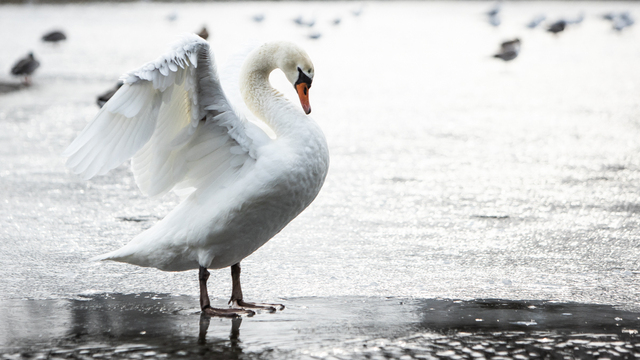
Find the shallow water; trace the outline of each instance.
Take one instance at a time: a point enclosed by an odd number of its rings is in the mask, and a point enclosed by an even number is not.
[[[1,316],[28,323],[38,314],[53,332],[35,354],[59,343],[73,348],[108,343],[102,336],[82,338],[76,343],[65,343],[71,328],[61,317],[83,303],[107,317],[123,318],[102,306],[103,293],[152,312],[131,298],[140,293],[170,294],[181,299],[188,342],[197,343],[196,272],[168,273],[120,264],[95,264],[86,259],[120,246],[165,215],[178,201],[172,196],[150,200],[139,194],[127,165],[87,182],[69,173],[58,155],[98,110],[94,98],[113,86],[119,75],[157,57],[179,33],[208,27],[213,50],[220,64],[252,40],[288,39],[301,43],[314,61],[317,75],[311,92],[312,116],[322,125],[329,142],[333,162],[324,188],[315,203],[271,241],[243,262],[243,286],[247,300],[264,301],[288,300],[285,312],[242,320],[242,344],[260,342],[259,356],[282,352],[294,357],[312,349],[316,357],[369,355],[361,347],[380,338],[389,348],[408,350],[414,345],[425,352],[407,355],[450,356],[436,351],[463,351],[452,345],[442,349],[413,325],[419,321],[388,305],[381,308],[392,320],[380,323],[357,320],[367,307],[351,304],[342,312],[330,310],[330,304],[363,301],[385,302],[386,296],[414,303],[450,301],[425,299],[499,299],[503,302],[557,301],[571,308],[585,306],[585,312],[639,310],[640,140],[640,68],[636,65],[640,52],[640,26],[617,33],[598,15],[615,9],[640,14],[640,4],[608,2],[521,2],[504,4],[501,27],[491,27],[483,14],[490,6],[482,2],[380,2],[365,4],[362,16],[352,16],[356,3],[224,3],[194,4],[114,4],[1,6],[0,18],[0,68],[8,70],[16,59],[31,49],[42,64],[29,88],[0,95],[0,300],[21,311],[16,319],[9,311]],[[327,336],[313,346],[296,347],[294,330],[277,342],[268,334],[288,325],[285,316],[292,316],[310,332],[317,327],[310,319],[321,318]],[[544,13],[551,19],[583,12],[587,19],[557,36],[523,27],[536,14]],[[492,328],[490,334],[477,326],[467,330],[452,326],[452,332],[442,333],[443,341],[459,341],[460,333],[471,332],[470,344],[489,342],[493,347],[517,329]],[[520,57],[506,64],[491,58],[501,41],[517,36],[523,41]],[[212,272],[209,292],[222,305],[231,290],[228,270]],[[522,342],[548,338],[561,345],[568,337],[555,335],[567,327],[553,325],[515,336]],[[363,336],[353,345],[346,345],[347,336],[327,324],[343,324],[346,311]],[[635,336],[587,327],[581,339],[613,333],[609,341],[635,346]],[[38,41],[43,32],[60,27],[67,31],[68,41],[55,47]],[[317,40],[307,39],[310,29],[298,27],[290,20],[299,15],[316,18]],[[228,340],[229,321],[211,321],[225,329],[208,332]],[[114,348],[131,342],[125,335],[106,345]],[[31,344],[23,335],[0,345]],[[256,24],[250,18],[264,12],[266,21]],[[315,316],[294,311],[306,305]],[[253,323],[265,325],[250,338]],[[329,22],[338,15],[343,19],[337,27]],[[397,333],[383,332],[386,326],[399,329]],[[172,23],[165,18],[174,12],[178,17]],[[552,310],[548,318],[565,319]],[[429,321],[443,320],[439,311]],[[140,323],[156,326],[150,317]],[[52,311],[35,312],[41,306]]]

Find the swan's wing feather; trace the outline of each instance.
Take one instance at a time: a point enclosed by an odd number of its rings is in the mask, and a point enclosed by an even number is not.
[[[119,109],[116,113],[107,108],[103,107],[94,119],[69,146],[61,155],[68,157],[67,166],[87,180],[96,175],[103,175],[128,159],[149,140],[154,132],[157,114],[161,103],[161,97],[153,93],[147,84],[139,84],[135,86],[125,83],[115,95],[121,95],[110,104]],[[136,117],[126,117],[132,112],[137,109]],[[125,101],[132,98],[136,101]]]
[[[206,186],[229,178],[254,157],[257,144],[263,141],[260,132],[242,116],[235,112],[222,89],[208,43],[195,35],[185,35],[167,54],[122,77],[124,84],[104,106],[95,118],[72,143],[62,155],[68,157],[67,164],[74,172],[88,178],[105,173],[132,157],[132,167],[137,184],[144,193],[151,196],[165,193],[173,188],[190,189]]]

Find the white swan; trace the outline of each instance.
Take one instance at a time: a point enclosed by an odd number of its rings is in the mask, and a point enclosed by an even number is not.
[[[277,137],[272,139],[256,125],[234,110],[222,89],[208,43],[195,35],[185,35],[167,54],[122,77],[124,84],[64,152],[69,168],[86,178],[104,174],[130,158],[136,182],[141,191],[151,197],[173,190],[187,197],[163,219],[118,250],[93,258],[97,260],[112,260],[169,271],[200,269],[201,306],[204,313],[219,316],[234,316],[253,313],[249,308],[276,309],[272,304],[254,304],[243,301],[239,278],[240,261],[255,251],[281,230],[313,201],[322,186],[328,170],[329,156],[325,137],[317,124],[269,85],[269,74],[279,67],[296,89],[306,115],[311,111],[307,95],[314,75],[313,63],[302,49],[288,42],[267,43],[251,53],[240,70],[240,91],[248,108],[274,131]],[[231,299],[232,309],[214,309],[210,307],[206,286],[209,270],[227,267],[232,266],[233,289]]]

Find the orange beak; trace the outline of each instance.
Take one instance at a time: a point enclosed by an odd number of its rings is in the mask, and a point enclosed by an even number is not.
[[[297,92],[301,103],[302,107],[306,114],[309,114],[311,111],[308,94],[309,92],[309,88],[307,84],[307,83],[302,82],[295,85],[295,87]]]

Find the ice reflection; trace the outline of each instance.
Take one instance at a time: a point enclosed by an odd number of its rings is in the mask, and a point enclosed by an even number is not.
[[[5,301],[2,305],[9,310],[2,317],[0,332],[0,358],[8,357],[27,358],[46,356],[73,358],[93,357],[98,358],[160,358],[167,357],[237,359],[243,352],[239,339],[241,319],[228,320],[214,319],[199,315],[198,309],[190,308],[196,302],[189,297],[144,293],[131,295],[105,294],[70,300],[20,301]]]
[[[442,332],[451,331],[477,332],[514,331],[552,331],[560,333],[601,333],[624,334],[624,330],[636,333],[640,328],[640,314],[634,312],[619,310],[610,305],[570,303],[563,303],[551,301],[522,301],[490,299],[469,301],[453,300],[424,300],[422,304],[422,316],[421,325],[426,329]]]
[[[640,313],[621,310],[609,305],[568,303],[541,301],[517,301],[493,299],[489,300],[455,301],[451,300],[425,300],[421,302],[421,326],[423,331],[393,341],[374,344],[364,344],[369,348],[373,345],[376,354],[386,358],[394,358],[400,355],[415,358],[435,357],[440,358],[545,359],[549,358],[594,359],[600,358],[619,359],[630,359],[640,357],[640,342],[637,336],[640,325]],[[372,355],[362,352],[363,358]]]
[[[208,342],[207,337],[208,330],[211,322],[211,317],[201,313],[200,318],[198,339],[198,343],[202,348],[210,350],[217,349],[229,350],[224,352],[225,358],[240,358],[236,355],[242,354],[242,348],[240,345],[240,327],[242,323],[242,319],[241,317],[230,320],[231,322],[231,330],[230,330],[228,346],[220,346],[220,339],[217,341],[209,341],[215,346],[212,348],[205,348]]]
[[[26,301],[22,300],[4,301],[0,306],[7,311],[0,314],[0,358],[32,358],[45,357],[76,358],[206,358],[227,359],[336,358],[340,359],[485,358],[523,359],[544,358],[594,358],[629,359],[640,356],[640,313],[618,309],[608,305],[551,302],[545,301],[415,299],[356,297],[319,298],[315,297],[289,299],[285,311],[274,314],[262,313],[250,318],[222,319],[202,316],[194,305],[197,299],[190,297],[144,293],[131,295],[105,294],[70,300]]]

